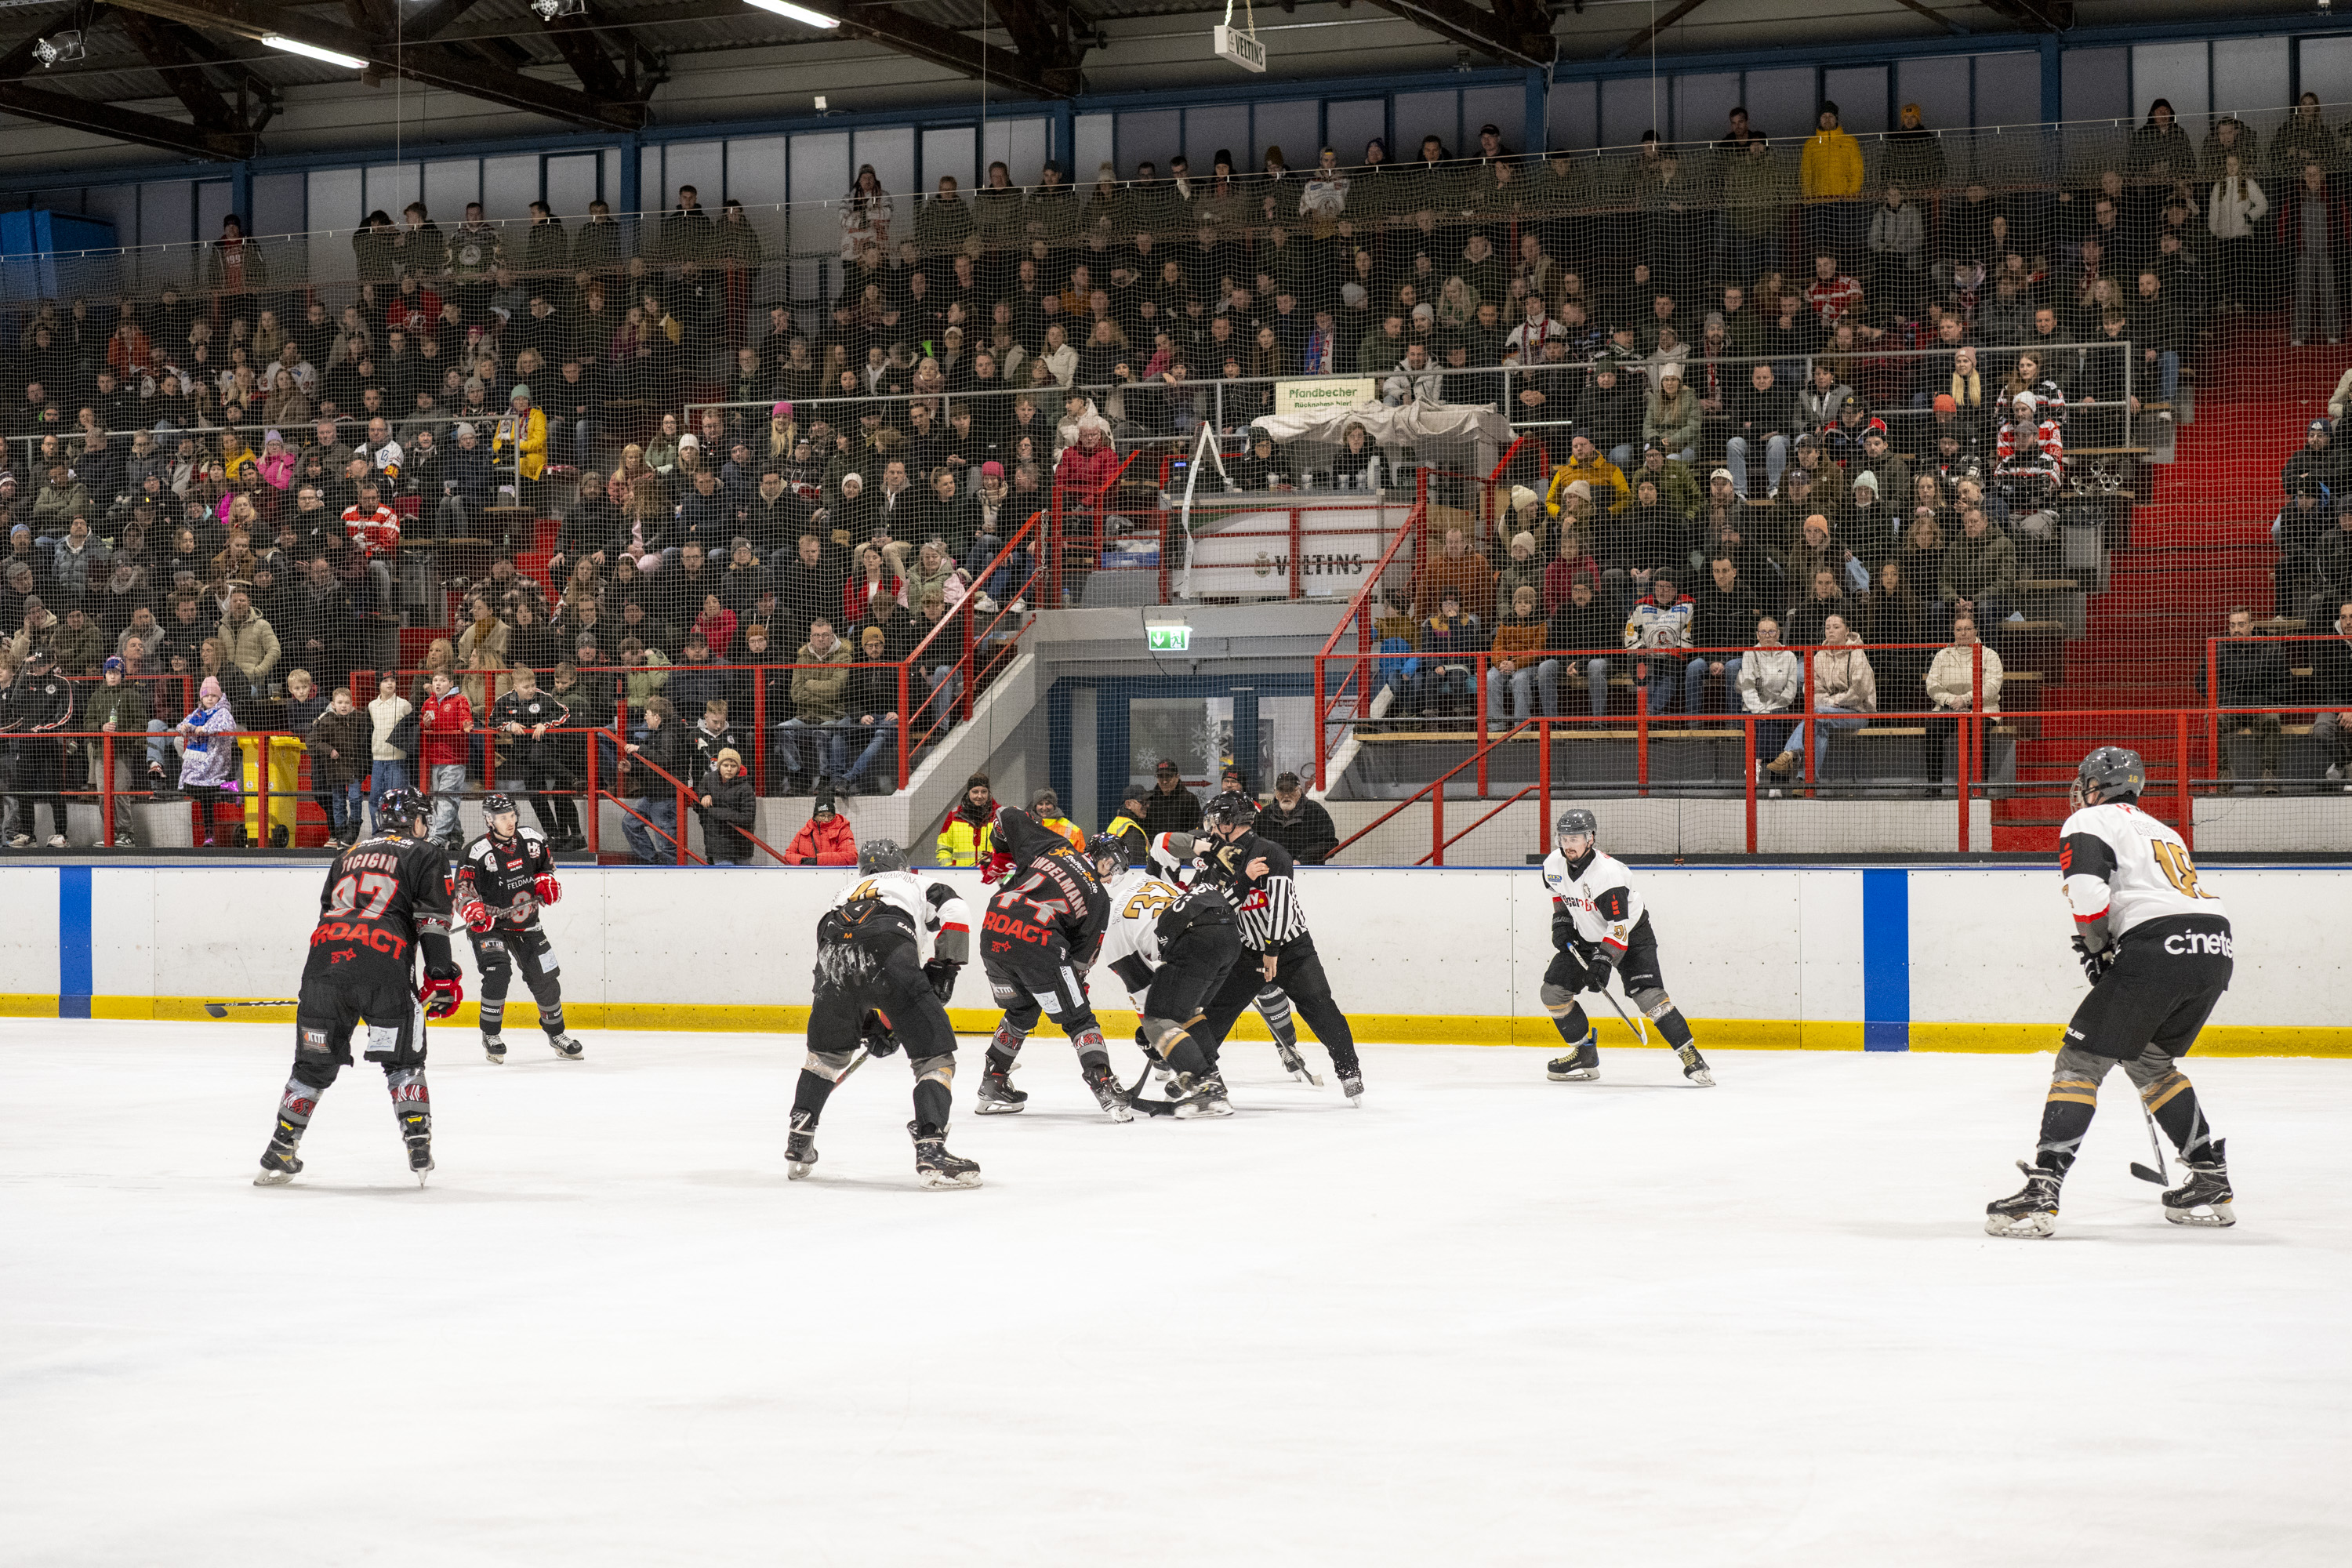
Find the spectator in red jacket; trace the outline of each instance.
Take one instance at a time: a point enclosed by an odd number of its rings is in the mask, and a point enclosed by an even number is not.
[[[431,833],[456,851],[464,848],[457,824],[457,801],[465,787],[468,732],[474,725],[470,705],[446,668],[436,668],[430,679],[430,689],[419,709],[422,764],[432,798]]]
[[[1108,507],[1108,493],[1118,472],[1119,460],[1110,440],[1108,423],[1096,415],[1078,420],[1076,443],[1065,449],[1055,471],[1055,493],[1069,532],[1082,536],[1099,532]]]
[[[812,815],[789,845],[784,857],[785,864],[798,866],[847,866],[856,864],[857,851],[854,832],[845,817],[840,816],[830,794],[821,794],[815,799]]]

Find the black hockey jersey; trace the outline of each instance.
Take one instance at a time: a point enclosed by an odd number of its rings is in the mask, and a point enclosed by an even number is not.
[[[499,928],[511,931],[535,928],[541,909],[535,889],[536,878],[556,872],[556,861],[544,837],[533,828],[519,826],[514,838],[501,841],[488,832],[468,844],[456,873],[456,908],[461,910],[477,898],[493,912]]]
[[[320,895],[320,917],[310,941],[314,955],[326,949],[331,962],[382,956],[409,969],[420,947],[427,969],[450,970],[451,907],[446,852],[435,841],[383,832],[339,853],[331,866]]]
[[[1225,893],[1234,913],[1244,946],[1254,952],[1277,952],[1287,944],[1309,937],[1295,881],[1295,859],[1287,850],[1272,839],[1253,834],[1231,843],[1208,841],[1204,874]],[[1266,866],[1263,875],[1253,878],[1246,868],[1262,858]]]
[[[0,690],[0,731],[21,737],[67,729],[74,709],[71,683],[53,670],[37,676],[20,670],[12,685]]]

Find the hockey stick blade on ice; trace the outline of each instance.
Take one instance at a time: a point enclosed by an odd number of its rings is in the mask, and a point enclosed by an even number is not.
[[[226,1018],[232,1009],[294,1007],[298,1005],[295,999],[268,1000],[210,1002],[203,1005],[203,1009],[207,1016],[215,1019]]]

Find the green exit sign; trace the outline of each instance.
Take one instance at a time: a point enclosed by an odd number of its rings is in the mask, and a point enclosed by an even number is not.
[[[1188,625],[1156,625],[1147,626],[1148,647],[1154,653],[1178,653],[1189,651],[1191,630]]]

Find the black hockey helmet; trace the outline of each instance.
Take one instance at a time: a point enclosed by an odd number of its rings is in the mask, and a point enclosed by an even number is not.
[[[1555,822],[1554,836],[1556,839],[1574,835],[1591,836],[1597,838],[1598,826],[1596,814],[1588,808],[1571,808],[1563,811]]]
[[[379,825],[390,829],[407,831],[428,816],[427,807],[423,797],[409,786],[396,785],[379,792],[374,802],[375,818]]]
[[[1259,805],[1249,796],[1233,793],[1223,793],[1213,798],[1203,808],[1202,820],[1204,826],[1213,828],[1254,824],[1260,814]]]
[[[1137,862],[1131,847],[1123,837],[1104,833],[1088,839],[1087,857],[1100,878],[1107,881],[1117,877]]]
[[[2078,807],[2092,804],[2111,803],[2124,796],[2137,797],[2146,789],[2146,767],[2142,756],[2128,748],[2103,744],[2087,754],[2078,765],[2076,780],[2069,795],[2073,805]]]
[[[911,859],[907,851],[895,841],[887,838],[875,838],[860,847],[857,867],[861,875],[874,875],[908,869]]]
[[[499,792],[492,792],[484,797],[483,807],[486,817],[494,821],[501,814],[518,814],[518,806],[511,795]]]

